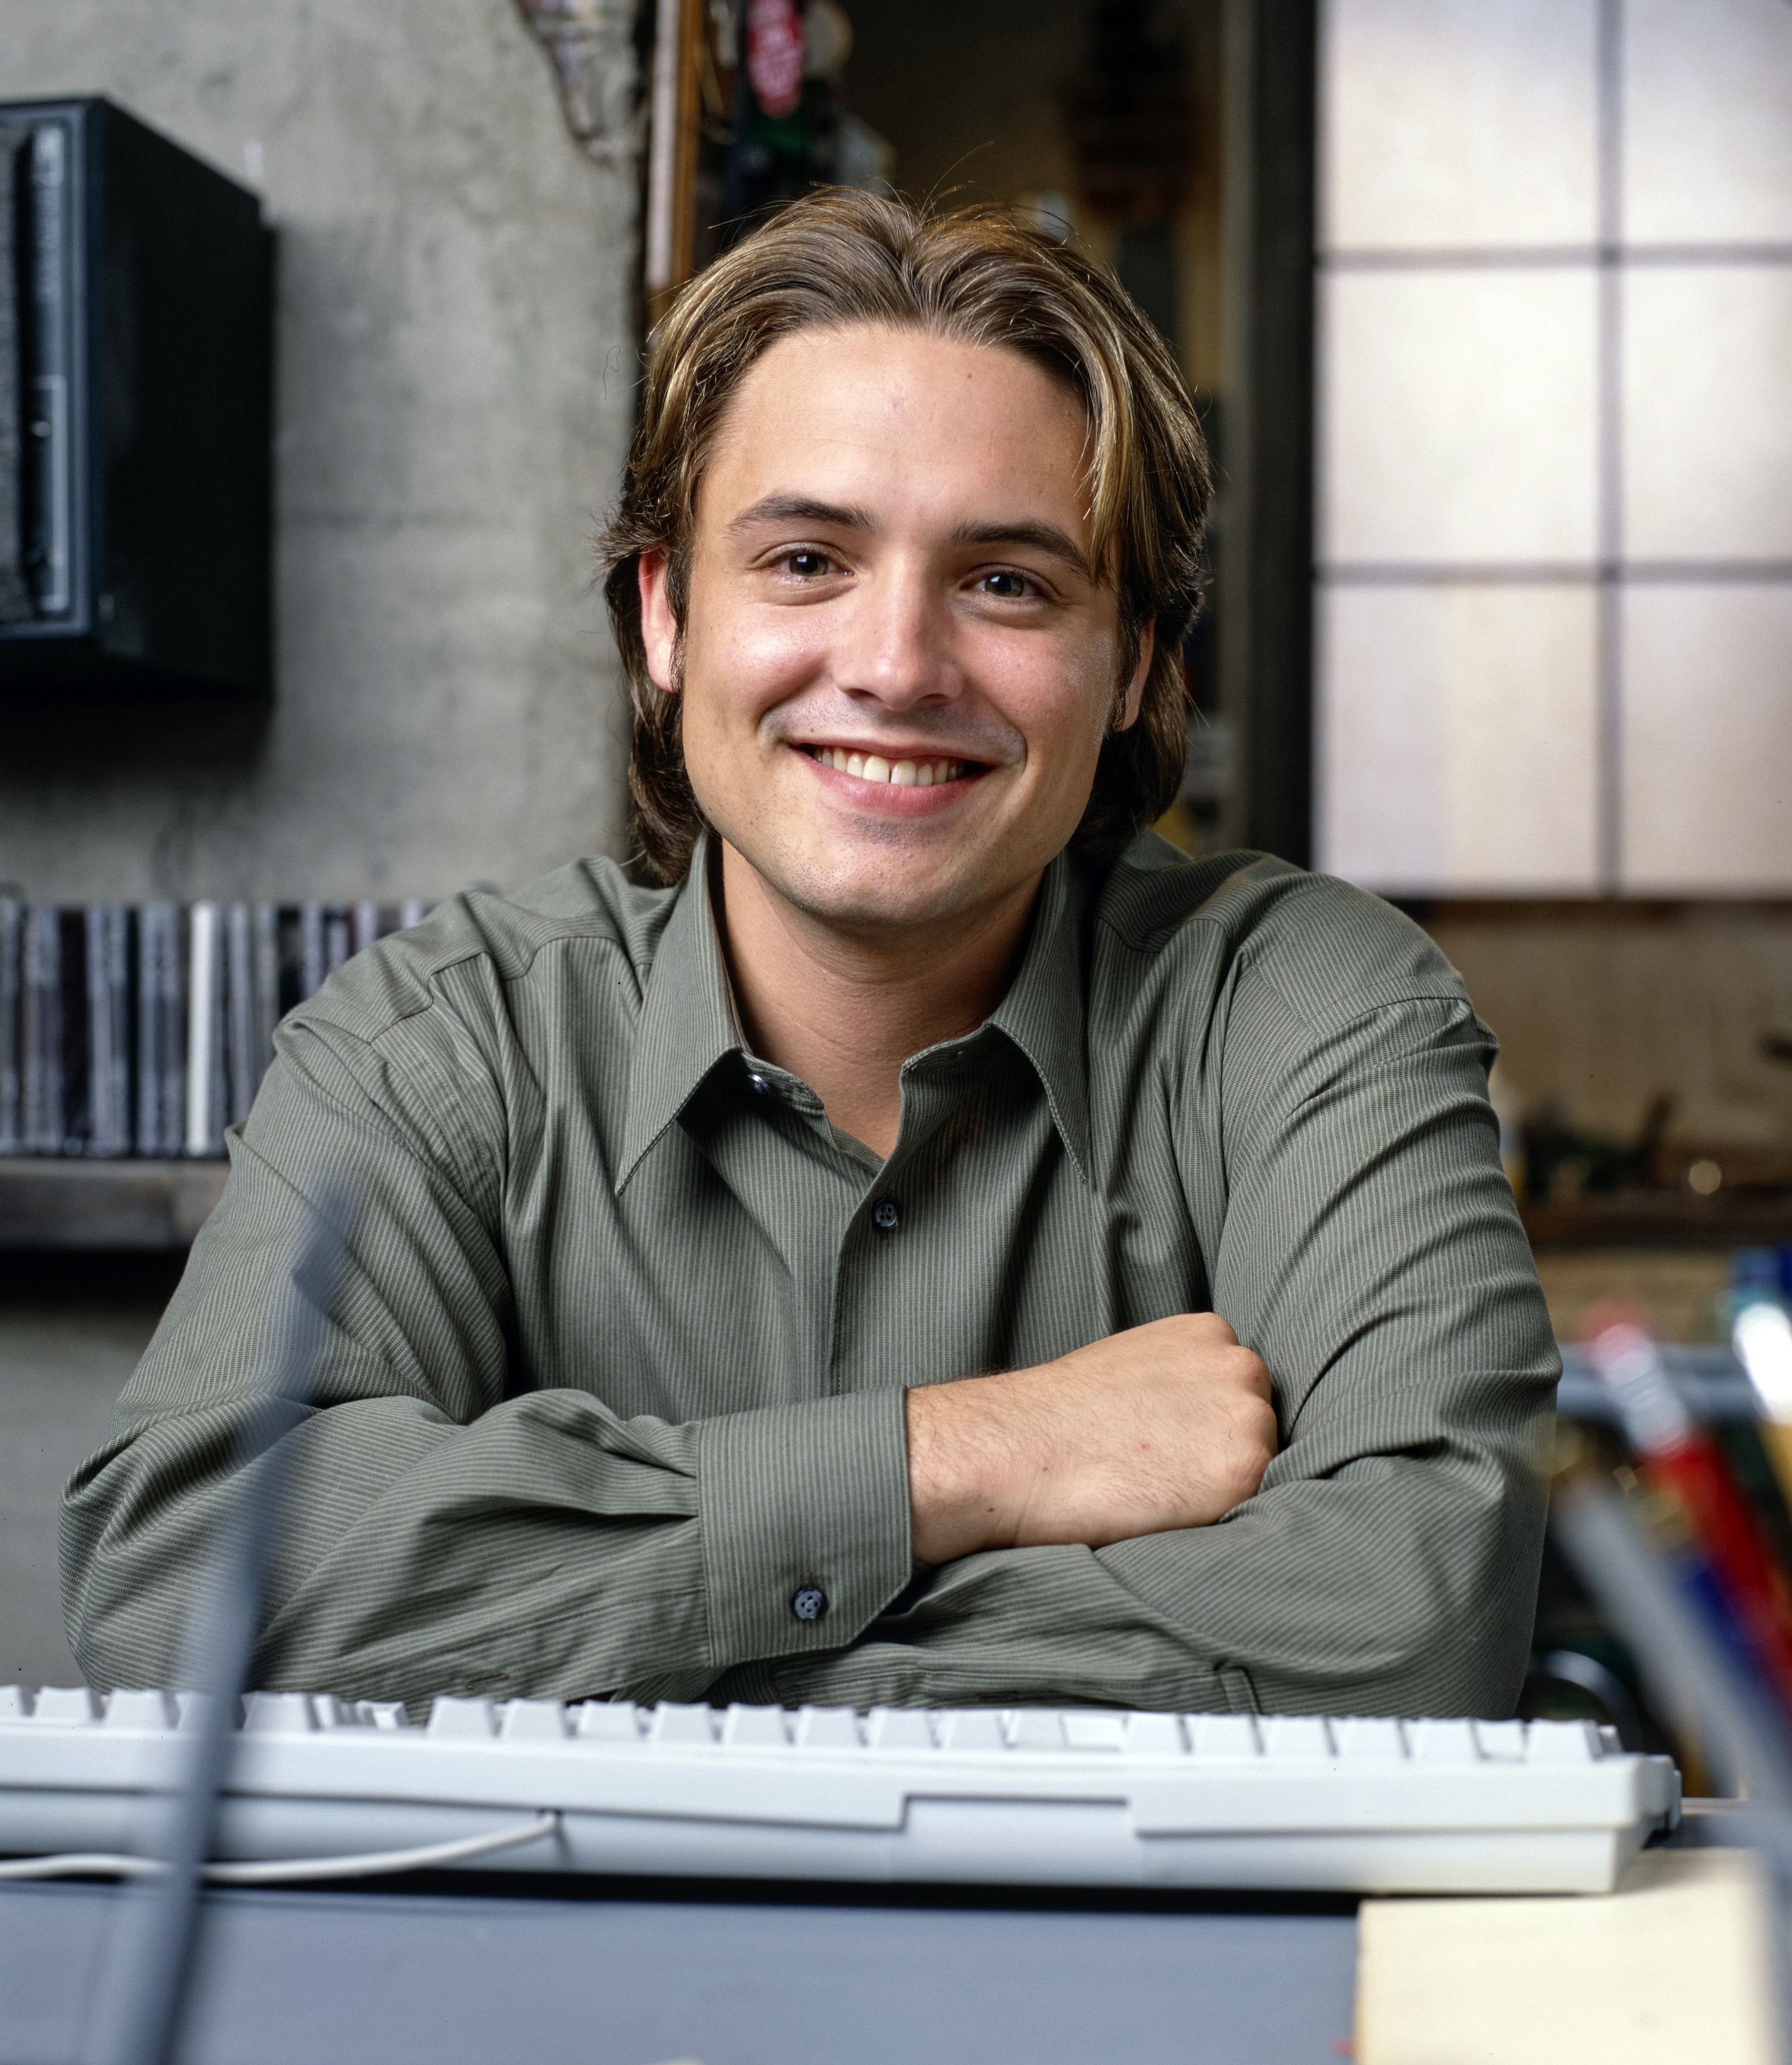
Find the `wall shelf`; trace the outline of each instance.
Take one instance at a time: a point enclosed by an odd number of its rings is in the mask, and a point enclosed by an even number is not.
[[[1784,1193],[1733,1192],[1702,1198],[1685,1191],[1596,1194],[1564,1202],[1525,1206],[1521,1214],[1532,1247],[1632,1247],[1740,1248],[1792,1243],[1792,1198]]]
[[[229,1165],[220,1160],[64,1160],[46,1157],[0,1159],[0,1250],[180,1251],[187,1248],[221,1194]]]

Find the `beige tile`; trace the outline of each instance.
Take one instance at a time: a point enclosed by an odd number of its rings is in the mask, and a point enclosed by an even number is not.
[[[1365,1901],[1360,1911],[1355,2055],[1361,2065],[1769,2065],[1775,2055],[1771,1889],[1760,1860],[1749,1853],[1717,1850],[1646,1853],[1632,1863],[1618,1892],[1610,1896]]]
[[[1792,240],[1792,9],[1782,0],[1628,0],[1624,8],[1624,201],[1625,235],[1639,241]]]
[[[1624,283],[1625,551],[1633,557],[1792,557],[1792,265],[1782,267],[1640,268],[1628,271]]]
[[[1324,277],[1321,298],[1319,533],[1322,559],[1358,561],[1590,561],[1596,554],[1596,285],[1590,272],[1338,273]]]
[[[1434,894],[1583,893],[1593,887],[1596,873],[1596,601],[1590,587],[1335,587],[1320,592],[1317,728],[1318,847],[1321,867],[1379,890]]]
[[[1636,587],[1625,595],[1623,620],[1624,692],[1621,789],[1624,885],[1632,891],[1663,895],[1737,892],[1770,895],[1792,892],[1792,584]]]
[[[1596,238],[1596,7],[1588,0],[1330,0],[1322,10],[1321,152],[1321,244],[1325,248],[1588,244]]]

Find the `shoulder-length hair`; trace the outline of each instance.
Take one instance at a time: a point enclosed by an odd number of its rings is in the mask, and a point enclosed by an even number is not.
[[[1099,862],[1111,858],[1175,799],[1186,763],[1187,690],[1181,653],[1203,595],[1202,535],[1212,486],[1206,447],[1182,374],[1158,333],[1110,272],[1076,247],[1029,227],[1009,210],[985,206],[946,212],[852,190],[823,189],[788,204],[689,284],[658,328],[647,357],[641,411],[616,507],[599,540],[606,598],[631,692],[633,833],[644,866],[662,882],[682,879],[704,820],[684,766],[680,697],[659,689],[647,671],[636,569],[644,552],[665,551],[669,603],[681,630],[686,617],[698,491],[731,395],[769,346],[795,332],[874,325],[1020,352],[1069,385],[1088,418],[1086,487],[1095,564],[1116,587],[1118,627],[1116,707],[1135,669],[1145,627],[1155,625],[1155,653],[1135,724],[1107,737],[1074,846]]]

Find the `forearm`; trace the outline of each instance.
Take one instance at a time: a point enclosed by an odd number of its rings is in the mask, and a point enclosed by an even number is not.
[[[1059,1545],[1101,1546],[1136,1535],[1211,1525],[1254,1493],[1276,1448],[1269,1372],[1216,1313],[1183,1314],[1127,1329],[1034,1368],[912,1390],[906,1399],[908,1483],[915,1556],[925,1564],[944,1564],[982,1550]]]
[[[531,1696],[696,1699],[730,1666],[852,1640],[909,1578],[897,1399],[875,1395],[680,1426],[616,1420],[585,1393],[550,1390],[504,1403],[463,1429],[407,1399],[366,1399],[314,1413],[282,1441],[276,1464],[285,1486],[257,1673],[259,1683],[410,1699],[448,1689]],[[218,1408],[128,1445],[72,1486],[64,1518],[72,1632],[83,1664],[96,1683],[175,1682],[188,1621],[242,1473],[204,1473],[199,1458],[231,1447],[239,1415]],[[799,1618],[791,1602],[803,1587],[820,1591],[827,1606],[818,1619]]]
[[[1040,1548],[978,1554],[936,1571],[848,1650],[772,1666],[766,1693],[789,1703],[1107,1704],[1161,1709],[1499,1714],[1511,1711],[1527,1656],[1543,1526],[1541,1487],[1515,1449],[1504,1458],[1365,1458],[1323,1480],[1281,1483],[1216,1526],[1139,1538],[1101,1550]]]
[[[66,1617],[78,1657],[97,1684],[176,1682],[189,1618],[233,1501],[245,1494],[242,1429],[265,1404],[293,1322],[293,1277],[305,1247],[306,1169],[352,1178],[359,1206],[342,1279],[310,1378],[311,1402],[275,1460],[284,1501],[257,1675],[262,1683],[407,1699],[474,1687],[522,1694],[694,1697],[734,1663],[850,1642],[908,1582],[912,1568],[900,1392],[824,1398],[682,1424],[618,1414],[584,1388],[516,1389],[506,1270],[484,1217],[439,1168],[369,1134],[372,1122],[316,1088],[287,1125],[251,1122],[221,1204],[201,1234],[183,1283],[119,1405],[115,1441],[76,1473],[65,1498],[63,1534]],[[803,1587],[827,1601],[815,1620],[792,1610]]]

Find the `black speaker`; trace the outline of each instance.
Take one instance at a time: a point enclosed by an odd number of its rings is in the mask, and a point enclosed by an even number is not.
[[[23,693],[266,693],[270,685],[272,246],[256,196],[103,99],[0,103],[0,703]]]

